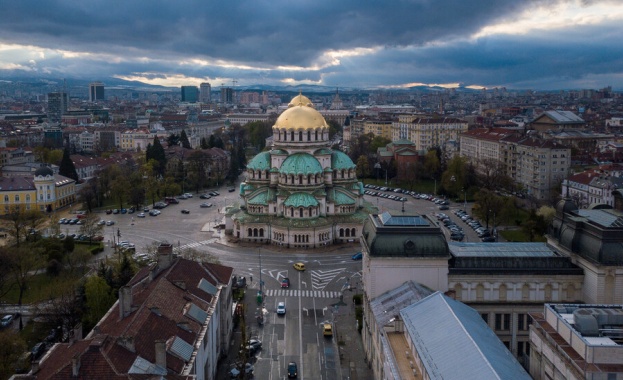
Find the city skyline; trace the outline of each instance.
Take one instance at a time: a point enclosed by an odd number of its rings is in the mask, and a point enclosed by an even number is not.
[[[0,16],[0,78],[16,75],[76,78],[103,81],[113,78],[166,86],[198,85],[209,81],[213,86],[265,84],[279,86],[313,85],[367,88],[402,88],[421,86],[527,89],[543,90],[611,87],[615,90],[623,90],[623,48],[620,43],[623,32],[623,4],[608,0],[463,1],[459,0],[368,3],[349,1],[291,2],[177,3],[138,1],[111,6],[108,2],[49,1],[44,3],[29,0],[4,4]]]

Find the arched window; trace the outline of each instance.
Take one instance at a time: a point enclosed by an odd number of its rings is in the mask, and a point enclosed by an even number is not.
[[[346,237],[350,237],[350,229],[346,229]]]
[[[476,287],[476,300],[480,301],[484,300],[484,285],[482,284],[478,284]]]
[[[462,285],[459,283],[457,283],[454,288],[455,294],[455,299],[457,300],[461,300],[462,298]]]
[[[248,228],[248,236],[251,237],[252,235],[252,229],[250,228]]]
[[[318,139],[318,130],[315,130],[315,141],[319,140]]]
[[[311,131],[308,130],[307,133],[307,141],[311,141]]]
[[[256,227],[253,231],[253,236],[256,237],[258,236],[258,230]]]
[[[303,180],[303,176],[301,175],[298,176],[299,184],[301,184],[302,186]]]
[[[4,200],[7,204],[9,201],[9,196],[7,195],[4,196]]]
[[[339,235],[340,237],[344,237],[344,229],[340,229],[339,231]]]
[[[341,172],[341,178],[345,178],[345,172],[343,169]]]
[[[299,141],[303,141],[303,132],[301,131],[299,131]]]
[[[551,284],[546,284],[544,288],[544,300],[547,301],[551,301],[552,299],[552,297],[553,289]]]
[[[259,230],[259,235],[260,237],[264,237],[264,230],[265,229],[261,228]]]
[[[303,208],[299,208],[299,217],[301,217],[302,219],[303,215]]]
[[[507,299],[507,287],[505,284],[501,284],[499,287],[499,300],[502,301],[506,301]]]
[[[294,141],[294,131],[291,131],[291,141]]]
[[[287,141],[287,133],[285,130],[283,135],[284,141]]]
[[[530,287],[528,284],[524,284],[522,287],[522,301],[526,301],[530,299]]]
[[[307,184],[311,184],[311,176],[312,175],[308,174],[307,179]]]
[[[352,228],[351,232],[351,236],[355,237],[356,235],[356,229],[354,228]]]

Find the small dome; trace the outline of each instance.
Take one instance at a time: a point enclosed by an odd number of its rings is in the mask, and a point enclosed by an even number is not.
[[[315,197],[310,194],[301,192],[299,193],[293,193],[284,201],[284,205],[288,207],[292,206],[293,207],[305,207],[318,206],[318,202]]]
[[[357,167],[350,158],[349,156],[342,152],[337,150],[333,152],[331,158],[331,164],[332,168],[337,170],[346,169],[352,169]]]
[[[563,198],[558,202],[556,206],[556,210],[558,215],[562,215],[566,213],[569,213],[574,212],[578,210],[578,208],[574,202],[569,198]]]
[[[292,155],[285,159],[279,170],[280,173],[289,175],[292,174],[305,174],[303,175],[322,173],[323,171],[322,167],[316,158],[306,153],[297,153]]]
[[[44,177],[50,175],[48,176],[53,176],[53,174],[54,174],[52,169],[46,166],[42,166],[35,171],[34,175],[37,176],[42,176]]]
[[[275,122],[274,128],[293,130],[301,130],[322,128],[325,129],[329,128],[323,116],[318,111],[313,108],[313,105],[309,99],[302,95],[297,95],[289,104],[289,108],[282,113]]]
[[[261,152],[254,157],[247,165],[247,169],[256,170],[270,170],[271,157],[270,152]]]

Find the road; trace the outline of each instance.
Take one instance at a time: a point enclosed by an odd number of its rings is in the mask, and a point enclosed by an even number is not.
[[[344,291],[361,282],[361,261],[352,261],[351,256],[360,249],[357,243],[333,247],[328,251],[295,251],[267,245],[261,246],[223,244],[227,242],[213,226],[222,222],[224,207],[239,198],[236,192],[229,193],[225,188],[219,188],[220,195],[209,200],[199,199],[198,195],[163,209],[161,215],[153,217],[137,218],[135,214],[101,214],[102,219],[115,221],[115,225],[105,227],[105,240],[109,245],[120,239],[134,243],[139,253],[151,244],[165,241],[173,244],[176,250],[190,248],[213,255],[224,265],[233,267],[236,275],[246,277],[248,286],[245,302],[247,310],[253,314],[247,321],[247,337],[258,337],[264,343],[255,363],[255,377],[263,379],[285,379],[288,362],[295,361],[299,368],[299,379],[342,379],[337,337],[325,338],[322,334],[323,322],[333,322],[335,313],[343,306]],[[416,199],[408,195],[399,194],[408,198],[404,204],[393,200],[366,195],[365,199],[378,207],[380,212],[389,211],[394,215],[404,214],[428,214],[436,224],[435,213],[440,212],[437,205],[427,200]],[[450,210],[443,211],[465,230],[467,241],[480,241],[474,231],[457,218],[451,211],[463,207],[463,203],[451,203]],[[256,294],[260,287],[260,277],[263,282],[264,301],[263,307],[256,302]],[[276,311],[277,302],[286,302],[286,316],[277,316]],[[77,233],[79,225],[62,225],[62,233]],[[294,270],[292,266],[296,261],[306,264],[306,270],[302,272]],[[252,317],[264,313],[264,325],[258,325]],[[290,288],[281,288],[281,280],[284,276],[290,279]],[[204,201],[215,205],[209,208],[199,208]],[[181,209],[188,209],[190,214],[181,214]],[[448,229],[441,227],[449,240]],[[228,358],[231,363],[238,358]],[[107,248],[107,255],[113,251]]]

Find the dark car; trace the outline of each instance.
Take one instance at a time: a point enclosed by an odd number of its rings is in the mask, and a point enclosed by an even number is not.
[[[235,190],[235,188],[231,187],[233,188],[229,188],[228,191],[229,192],[234,192]]]
[[[288,374],[288,378],[296,378],[298,374],[297,364],[294,362],[289,362],[287,370]]]
[[[290,282],[289,278],[285,277],[281,280],[281,287],[284,288],[289,288],[290,286]]]
[[[483,242],[494,242],[496,241],[495,237],[491,236],[486,236],[488,237],[484,237],[480,240]]]
[[[211,195],[207,194],[201,194],[200,197],[200,199],[210,199],[211,197]]]
[[[113,212],[113,210],[109,209],[108,209],[104,212],[106,212],[106,214],[112,214]]]
[[[181,212],[183,214],[188,214],[191,212],[187,209],[182,209]]]
[[[363,259],[362,258],[362,252],[358,252],[352,256],[352,260],[356,260],[355,261]]]
[[[254,355],[256,352],[260,350],[262,346],[262,342],[258,339],[250,339],[246,348],[250,355]]]
[[[31,352],[32,356],[32,359],[35,360],[37,359],[44,353],[45,349],[45,343],[41,342],[39,342],[33,347]]]

